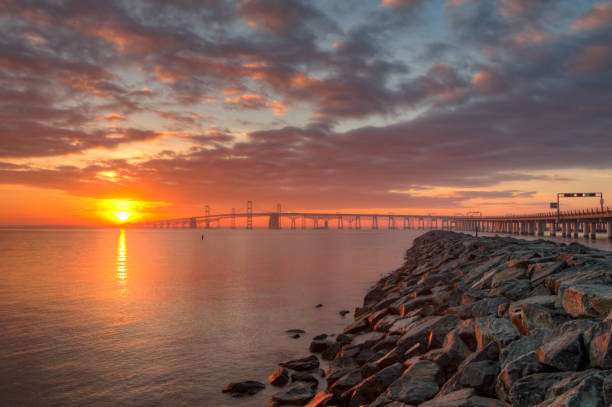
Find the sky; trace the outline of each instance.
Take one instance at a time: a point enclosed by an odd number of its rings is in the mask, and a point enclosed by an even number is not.
[[[114,1],[48,0],[0,0],[0,225],[64,224],[71,225],[110,225],[129,214],[130,222],[200,215],[208,204],[213,212],[244,211],[247,199],[253,201],[255,211],[270,211],[280,202],[284,210],[386,212],[402,214],[463,214],[475,210],[487,215],[544,212],[559,192],[601,192],[612,200],[612,2],[572,0],[234,0]],[[562,199],[561,209],[598,207],[599,199]]]

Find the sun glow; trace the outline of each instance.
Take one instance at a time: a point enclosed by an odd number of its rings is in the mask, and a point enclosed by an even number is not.
[[[114,214],[119,221],[124,222],[131,216],[131,213],[127,212],[114,212]]]

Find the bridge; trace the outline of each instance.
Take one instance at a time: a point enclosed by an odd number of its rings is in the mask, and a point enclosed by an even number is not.
[[[543,236],[547,233],[551,236],[596,238],[597,233],[604,233],[612,240],[612,211],[608,208],[554,212],[548,212],[520,215],[489,216],[475,215],[458,215],[446,216],[429,214],[428,215],[376,213],[283,212],[279,203],[276,211],[253,212],[252,201],[247,201],[246,212],[237,212],[233,209],[230,213],[210,214],[210,207],[206,206],[205,215],[130,224],[125,225],[129,227],[152,228],[204,228],[219,227],[222,221],[229,221],[230,228],[235,229],[238,220],[245,220],[245,229],[253,229],[253,218],[267,218],[268,229],[283,229],[283,220],[288,229],[327,229],[331,228],[344,229],[385,229],[389,230],[408,229],[439,229],[472,232],[476,231],[501,234]]]

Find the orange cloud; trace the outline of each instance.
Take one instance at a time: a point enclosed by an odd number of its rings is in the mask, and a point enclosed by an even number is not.
[[[253,94],[244,94],[233,98],[226,98],[226,103],[246,109],[258,110],[271,109],[275,115],[282,115],[286,114],[288,110],[288,106],[280,101],[268,99],[268,98]]]
[[[125,117],[119,114],[113,113],[112,113],[108,115],[107,116],[98,118],[97,120],[102,121],[109,121],[114,122],[125,121],[126,119]]]
[[[584,16],[577,20],[572,24],[572,29],[595,29],[611,23],[612,23],[612,3],[603,3],[594,5],[592,9]]]

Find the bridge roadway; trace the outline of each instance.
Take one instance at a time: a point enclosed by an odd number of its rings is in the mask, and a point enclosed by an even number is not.
[[[338,229],[350,228],[361,229],[363,219],[366,227],[369,222],[370,229],[440,229],[462,231],[477,231],[504,234],[544,236],[547,232],[551,236],[576,237],[595,238],[597,232],[606,234],[612,240],[612,211],[608,208],[553,212],[518,215],[490,216],[456,216],[397,214],[338,213],[320,212],[260,212],[226,213],[130,224],[125,225],[131,227],[160,228],[208,228],[219,225],[222,219],[230,219],[232,228],[236,228],[236,220],[240,218],[246,219],[246,229],[253,229],[253,218],[268,217],[268,229],[282,229],[282,218],[290,221],[290,229],[298,229],[297,221],[300,221],[299,229],[307,229],[307,223],[311,223],[313,229],[328,229],[334,222]]]

